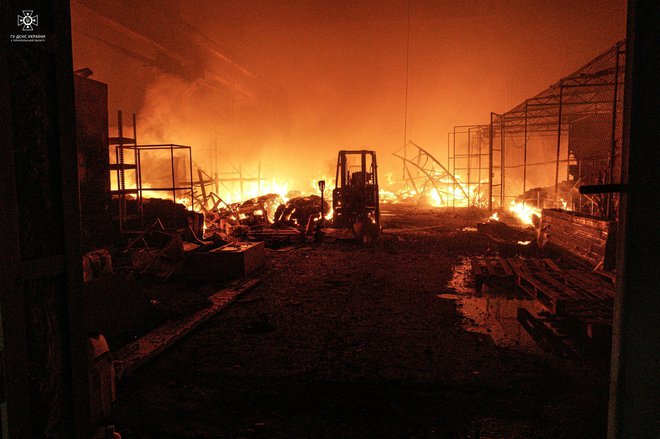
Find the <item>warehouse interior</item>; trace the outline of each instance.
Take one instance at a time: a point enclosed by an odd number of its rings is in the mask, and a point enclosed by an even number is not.
[[[474,1],[457,4],[419,0],[347,2],[224,2],[53,0],[40,2],[7,1],[3,7],[2,118],[2,269],[6,279],[0,290],[0,423],[3,438],[437,437],[454,438],[658,437],[658,238],[657,114],[658,6],[649,1],[566,2]]]

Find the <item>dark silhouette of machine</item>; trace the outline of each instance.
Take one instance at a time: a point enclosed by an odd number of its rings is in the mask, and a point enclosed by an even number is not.
[[[335,228],[350,228],[359,240],[368,243],[373,241],[380,230],[379,191],[377,173],[376,151],[362,150],[341,150],[338,154],[336,177],[336,186],[333,192],[333,222]]]

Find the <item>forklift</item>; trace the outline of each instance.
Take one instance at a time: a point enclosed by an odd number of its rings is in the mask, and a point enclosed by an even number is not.
[[[336,175],[336,185],[332,194],[333,198],[332,203],[334,213],[333,222],[335,228],[346,228],[351,229],[356,238],[366,244],[373,242],[380,231],[379,191],[377,175],[376,151],[362,150],[340,150],[338,156]]]

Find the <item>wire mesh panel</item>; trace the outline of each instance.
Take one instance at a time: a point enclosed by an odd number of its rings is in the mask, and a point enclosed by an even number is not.
[[[614,217],[618,204],[617,195],[580,195],[579,186],[620,182],[620,172],[622,109],[625,50],[624,42],[620,42],[578,70],[532,98],[528,99],[503,115],[491,114],[489,154],[494,159],[490,185],[493,196],[499,191],[495,204],[508,206],[512,203],[521,202],[540,208],[558,207],[610,218]]]
[[[456,126],[448,137],[450,142],[448,159],[451,173],[455,177],[453,193],[467,194],[467,197],[459,196],[452,197],[451,205],[455,207],[473,206],[488,207],[489,200],[490,138],[490,125],[473,125],[471,126]]]
[[[169,199],[176,203],[184,204],[187,208],[192,208],[193,193],[192,180],[191,150],[189,146],[171,145],[140,145],[136,148],[138,168],[138,175],[141,198],[156,198]]]
[[[504,175],[503,134],[502,115],[491,113],[489,132],[489,201],[488,208],[492,210],[504,207],[503,206],[504,185],[503,187]]]

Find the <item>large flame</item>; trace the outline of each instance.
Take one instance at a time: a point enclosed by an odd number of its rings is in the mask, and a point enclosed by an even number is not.
[[[524,224],[533,225],[532,218],[533,215],[541,216],[541,209],[535,207],[525,203],[512,201],[508,209],[512,213]]]

